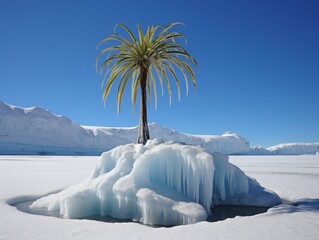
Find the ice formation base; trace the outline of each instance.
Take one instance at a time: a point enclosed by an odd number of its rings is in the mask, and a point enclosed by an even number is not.
[[[169,226],[194,223],[206,220],[211,208],[215,204],[226,204],[256,206],[273,206],[282,202],[280,198],[274,193],[261,187],[255,180],[248,177],[238,168],[228,162],[228,157],[223,155],[209,153],[199,147],[169,142],[164,142],[157,140],[151,140],[144,146],[140,144],[131,144],[120,146],[102,154],[96,164],[91,176],[80,184],[74,185],[60,192],[42,198],[33,203],[32,208],[46,208],[50,211],[59,211],[64,218],[82,218],[95,215],[110,216],[121,219],[131,219],[149,225],[160,225]]]

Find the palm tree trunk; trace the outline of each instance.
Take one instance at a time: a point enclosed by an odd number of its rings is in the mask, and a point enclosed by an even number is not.
[[[140,82],[141,95],[140,106],[140,116],[138,134],[138,143],[145,145],[148,139],[149,141],[150,137],[147,118],[147,102],[146,87],[147,71],[143,71],[142,74],[142,78]]]

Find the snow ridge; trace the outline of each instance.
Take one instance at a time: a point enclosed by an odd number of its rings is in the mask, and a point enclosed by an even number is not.
[[[277,145],[267,148],[268,151],[272,154],[290,155],[307,154],[319,154],[319,143],[284,143],[286,144],[281,144]]]
[[[53,114],[47,110],[38,107],[24,108],[6,104],[0,101],[0,154],[66,154],[75,155],[79,154],[88,155],[98,155],[117,146],[136,142],[137,131],[137,127],[125,128],[98,127],[88,126],[81,126],[64,116]],[[210,152],[218,152],[226,154],[243,153],[250,151],[249,142],[237,134],[228,132],[220,136],[216,135],[194,135],[179,133],[174,130],[152,123],[149,125],[151,137],[165,140],[183,143],[191,145],[198,145]]]
[[[137,127],[118,128],[114,127],[81,126],[64,116],[54,114],[47,110],[37,107],[24,108],[10,105],[0,101],[0,154],[36,154],[59,155],[98,155],[117,146],[136,142],[137,132]],[[248,141],[237,133],[227,132],[221,135],[195,135],[176,132],[175,130],[153,123],[149,124],[151,138],[163,139],[165,141],[172,141],[196,146],[200,146],[209,152],[217,152],[225,154],[275,155],[279,154],[284,155],[319,154],[319,143],[293,143],[281,144],[267,148],[258,147],[250,148]]]

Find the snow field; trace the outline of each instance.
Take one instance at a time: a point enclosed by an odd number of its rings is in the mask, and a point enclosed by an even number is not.
[[[300,156],[230,156],[230,162],[239,167],[249,176],[256,178],[261,185],[276,192],[285,201],[290,202],[294,202],[304,198],[315,199],[319,197],[319,184],[316,183],[319,181],[319,155],[304,155]]]
[[[319,156],[231,156],[229,161],[241,168],[247,175],[256,179],[264,186],[277,192],[285,194],[285,199],[296,202],[304,198],[303,205],[280,205],[263,214],[247,217],[238,217],[215,223],[201,222],[196,224],[186,225],[170,228],[153,228],[134,223],[110,223],[87,220],[73,220],[27,214],[19,211],[14,207],[7,204],[8,202],[13,203],[23,200],[30,200],[67,187],[79,182],[89,176],[98,157],[73,157],[57,156],[53,157],[41,156],[0,156],[0,239],[49,239],[93,240],[112,239],[152,239],[156,240],[171,239],[182,239],[189,240],[200,239],[204,240],[213,239],[238,239],[253,240],[258,239],[317,240],[319,233],[318,225],[319,219],[319,190],[318,186],[319,166]]]

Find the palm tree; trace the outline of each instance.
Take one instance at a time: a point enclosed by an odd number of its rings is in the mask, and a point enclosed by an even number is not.
[[[157,104],[157,96],[156,81],[159,81],[163,95],[163,81],[166,83],[171,103],[171,85],[168,77],[173,78],[177,86],[179,100],[180,98],[180,87],[178,78],[175,71],[176,67],[182,74],[186,83],[186,95],[188,92],[188,76],[190,76],[196,92],[196,85],[195,76],[190,64],[197,66],[195,59],[177,42],[177,39],[185,39],[184,35],[178,32],[170,31],[173,26],[178,25],[183,23],[176,22],[170,24],[165,27],[159,26],[149,26],[144,35],[138,24],[138,38],[134,36],[131,30],[126,26],[122,24],[116,25],[114,33],[101,40],[97,48],[103,43],[110,43],[110,46],[105,47],[98,55],[96,61],[96,67],[97,71],[100,58],[106,55],[100,67],[100,74],[104,74],[102,86],[104,86],[103,97],[104,104],[115,80],[119,79],[117,95],[117,110],[119,113],[125,87],[131,78],[131,94],[133,109],[135,105],[138,88],[140,88],[140,118],[138,136],[138,143],[145,144],[150,137],[147,120],[147,108],[146,103],[151,94],[151,87],[154,95],[155,109]],[[128,38],[115,32],[118,27],[123,28]]]

